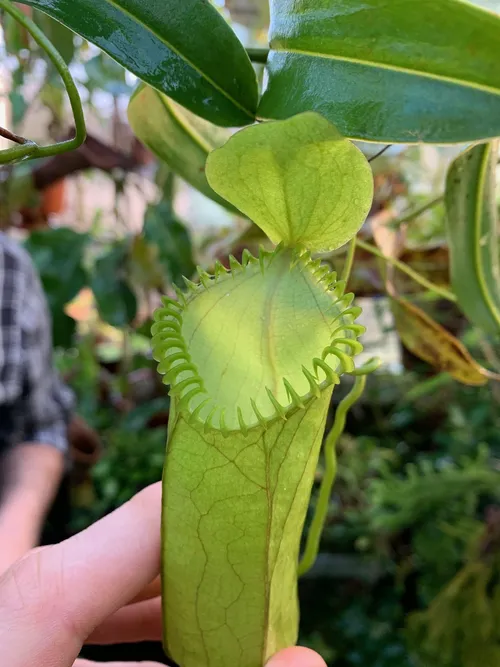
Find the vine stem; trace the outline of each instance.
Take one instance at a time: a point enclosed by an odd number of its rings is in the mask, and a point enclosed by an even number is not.
[[[30,33],[36,43],[43,49],[61,77],[69,97],[75,124],[75,138],[44,147],[38,146],[35,142],[19,137],[22,141],[21,143],[14,137],[18,137],[7,130],[6,133],[12,135],[7,137],[19,145],[0,152],[0,165],[26,158],[42,158],[57,155],[77,148],[86,140],[86,131],[84,115],[81,100],[75,83],[64,60],[57,50],[35,23],[18,9],[10,0],[0,0],[0,8],[9,14]]]
[[[452,302],[457,302],[457,297],[451,292],[445,288],[443,288],[428,280],[418,272],[412,269],[406,264],[396,259],[383,254],[380,250],[373,245],[365,242],[359,239],[356,239],[356,245],[362,249],[376,256],[395,267],[402,272],[406,274],[419,284],[446,299]]]
[[[420,207],[414,209],[408,213],[397,219],[391,222],[389,225],[391,228],[396,229],[418,217],[435,206],[440,203],[444,201],[444,195],[441,195],[427,202]]]
[[[355,255],[356,247],[356,236],[354,236],[349,243],[349,245],[344,265],[342,271],[341,279],[347,283],[350,277],[352,270]]]
[[[388,144],[367,160],[370,163],[374,161],[380,157],[388,150],[392,147],[392,144]]]
[[[21,136],[16,134],[5,128],[0,127],[0,135],[1,137],[18,144],[21,145],[28,143],[28,140]]]
[[[356,376],[352,389],[345,398],[338,405],[333,426],[326,439],[324,447],[325,471],[321,484],[318,500],[313,519],[307,538],[304,553],[298,567],[298,575],[301,576],[310,570],[317,558],[321,536],[326,522],[331,494],[337,471],[336,445],[345,427],[347,413],[363,393],[366,383],[366,375]]]

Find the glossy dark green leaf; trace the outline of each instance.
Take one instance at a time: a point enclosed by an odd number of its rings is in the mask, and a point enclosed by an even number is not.
[[[91,280],[91,287],[97,303],[99,314],[104,321],[115,327],[122,327],[132,322],[137,312],[137,300],[127,281],[126,272],[129,250],[128,242],[121,242],[115,244],[110,251],[97,260],[92,271]]]
[[[166,96],[146,85],[140,85],[131,98],[128,110],[129,122],[135,134],[153,153],[193,187],[223,206],[230,206],[208,184],[205,174],[205,163],[210,152],[219,147],[230,137],[229,132],[199,118]]]
[[[431,142],[438,143],[463,142],[500,135],[500,69],[497,62],[500,49],[500,17],[459,0],[434,0],[430,2],[406,0],[271,0],[271,51],[268,62],[269,84],[258,111],[261,118],[285,118],[306,110],[316,110],[333,122],[342,134],[349,137],[391,143]]]
[[[258,94],[256,76],[246,52],[219,12],[206,0],[25,0],[25,3],[44,11],[99,47],[140,78],[171,97],[197,114],[219,125],[236,126],[250,123],[254,120]]]
[[[451,275],[452,285],[460,306],[472,323],[487,332],[498,335],[500,331],[500,253],[495,174],[498,156],[498,142],[473,146],[459,156],[452,164],[448,173],[446,189],[447,231],[450,253]]]
[[[193,275],[195,268],[191,239],[187,228],[174,217],[170,204],[166,200],[149,207],[145,215],[143,233],[145,240],[158,249],[158,258],[170,282],[177,284],[182,284],[182,276],[189,278]]]

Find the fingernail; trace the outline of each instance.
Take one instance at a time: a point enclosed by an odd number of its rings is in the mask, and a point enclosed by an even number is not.
[[[304,647],[291,647],[281,651],[276,654],[267,662],[266,667],[326,667],[326,664],[319,654],[312,650]]]

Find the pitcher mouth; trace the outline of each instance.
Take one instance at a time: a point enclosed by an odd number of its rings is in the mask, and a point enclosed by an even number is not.
[[[258,258],[245,250],[241,264],[232,257],[229,271],[217,263],[214,276],[199,269],[199,283],[186,280],[187,293],[178,292],[179,301],[163,298],[163,307],[156,312],[152,330],[154,355],[165,383],[171,385],[170,393],[178,398],[189,419],[225,435],[235,431],[246,433],[255,428],[265,428],[277,419],[285,419],[333,384],[338,384],[340,374],[354,370],[353,356],[363,349],[357,338],[365,329],[354,321],[362,310],[352,305],[353,294],[344,294],[345,284],[317,260],[312,261],[309,253],[302,253],[279,246],[271,252],[262,249]]]

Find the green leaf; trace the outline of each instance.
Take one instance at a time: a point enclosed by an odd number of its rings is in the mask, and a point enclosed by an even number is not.
[[[54,20],[48,14],[34,9],[33,14],[33,21],[37,24],[52,43],[68,65],[72,61],[75,53],[74,38],[74,33],[58,21]]]
[[[53,346],[67,349],[72,346],[76,332],[76,321],[65,313],[64,310],[59,309],[52,312],[52,340]]]
[[[84,253],[90,239],[88,235],[78,233],[68,228],[58,228],[32,232],[25,243],[25,248],[30,254],[40,276],[51,311],[60,310],[75,297],[78,293],[87,283],[87,275],[83,267]]]
[[[306,110],[317,110],[334,123],[341,133],[352,138],[391,143],[433,142],[438,143],[455,143],[493,137],[500,134],[500,69],[497,64],[500,45],[500,18],[460,0],[435,0],[431,2],[364,0],[272,0],[271,5],[270,55],[268,60],[269,84],[258,111],[261,118],[285,118]]]
[[[208,158],[206,170],[208,180],[213,189],[244,213],[260,227],[274,243],[284,242],[288,246],[304,246],[311,250],[326,251],[340,247],[357,233],[369,212],[373,195],[373,182],[372,173],[366,158],[351,142],[343,138],[332,125],[318,114],[305,113],[286,121],[261,124],[239,132],[230,139],[225,146],[213,152]]]
[[[47,13],[99,47],[126,68],[157,89],[165,93],[195,113],[219,125],[236,126],[250,123],[254,120],[258,96],[256,76],[245,50],[217,10],[206,0],[128,0],[25,0],[25,4],[33,6]]]
[[[187,227],[176,219],[168,202],[162,201],[160,203],[148,207],[144,220],[143,234],[146,241],[158,249],[158,259],[171,283],[179,284],[183,276],[190,278],[196,269],[193,257],[192,243]]]
[[[137,300],[127,281],[126,271],[129,252],[128,242],[121,242],[114,245],[109,252],[97,260],[93,269],[91,277],[91,287],[97,303],[99,314],[104,321],[115,327],[122,327],[131,323],[137,314]]]
[[[20,93],[16,91],[11,91],[9,94],[9,100],[11,107],[12,117],[12,121],[15,127],[21,123],[29,106],[26,101],[25,96]]]
[[[76,328],[76,322],[64,312],[64,308],[88,283],[88,277],[83,265],[85,251],[90,239],[87,234],[81,234],[67,228],[59,228],[32,232],[26,241],[24,246],[31,256],[40,277],[51,313],[53,345],[57,347],[69,347],[72,343]]]
[[[447,232],[450,256],[452,286],[462,310],[474,325],[489,333],[500,334],[500,253],[495,176],[498,154],[498,141],[488,144],[476,145],[463,152],[452,164],[448,172],[446,188]]]
[[[131,87],[127,84],[125,76],[125,70],[115,61],[104,54],[100,53],[86,62],[84,66],[88,79],[86,86],[89,91],[99,90],[103,90],[115,96],[122,95],[128,95],[131,91]]]
[[[214,149],[221,146],[229,137],[229,132],[204,121],[162,94],[148,86],[140,85],[132,96],[128,110],[129,122],[135,134],[153,153],[193,187],[223,206],[228,206],[227,202],[216,194],[208,184],[205,174],[205,164],[209,153]]]
[[[165,299],[152,330],[154,354],[172,396],[164,479],[162,551],[165,646],[172,658],[184,667],[207,665],[262,666],[277,650],[296,643],[298,628],[297,571],[300,540],[333,386],[339,382],[339,374],[354,369],[353,354],[361,347],[355,339],[361,329],[352,323],[360,310],[351,308],[352,295],[343,295],[344,285],[306,254],[280,248],[256,258],[245,252],[241,264],[231,261],[231,273],[217,265],[215,277],[200,271],[200,284],[188,283],[188,294],[179,294],[179,301]]]

